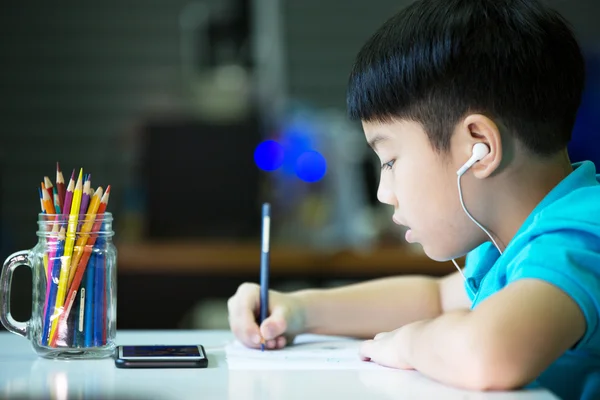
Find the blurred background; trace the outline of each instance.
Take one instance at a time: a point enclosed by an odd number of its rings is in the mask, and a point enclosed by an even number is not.
[[[440,275],[453,271],[452,264],[429,261],[418,248],[403,244],[403,232],[391,223],[391,210],[377,204],[375,196],[379,167],[365,143],[359,126],[345,117],[345,85],[354,56],[365,41],[387,18],[412,1],[404,0],[339,1],[327,0],[109,0],[98,2],[28,0],[3,6],[0,16],[0,255],[4,258],[14,251],[34,247],[39,200],[36,188],[45,174],[54,179],[56,161],[60,161],[66,180],[75,167],[91,173],[94,187],[112,185],[110,208],[114,215],[118,261],[118,328],[123,329],[227,328],[226,300],[242,281],[258,282],[261,202],[272,202],[271,282],[274,289],[288,290],[310,286],[331,286],[386,275],[416,273]],[[600,3],[595,0],[549,0],[573,25],[588,61],[588,84],[570,150],[573,161],[591,159],[600,164]],[[20,267],[13,282],[12,311],[16,320],[28,319],[31,307],[31,273]]]

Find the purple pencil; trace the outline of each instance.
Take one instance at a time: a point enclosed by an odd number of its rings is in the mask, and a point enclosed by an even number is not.
[[[62,210],[63,220],[62,222],[66,225],[70,214],[70,212],[75,184],[75,170],[73,170],[67,189],[65,196],[64,205]]]
[[[91,178],[91,174],[88,174],[84,183],[82,194],[82,198],[80,208],[79,220],[78,231],[80,230],[82,225],[85,221],[85,215],[87,214],[87,210],[90,200],[90,196]]]

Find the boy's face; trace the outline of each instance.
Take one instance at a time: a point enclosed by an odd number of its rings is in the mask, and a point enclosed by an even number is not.
[[[428,257],[441,261],[462,256],[476,246],[481,237],[461,208],[458,195],[456,170],[467,160],[455,160],[451,150],[447,155],[434,151],[425,132],[420,124],[412,121],[401,120],[387,123],[362,122],[366,138],[378,156],[382,165],[380,182],[377,195],[380,202],[394,206],[393,219],[395,223],[409,227],[406,238],[409,242],[420,243]],[[468,190],[463,182],[463,193]]]

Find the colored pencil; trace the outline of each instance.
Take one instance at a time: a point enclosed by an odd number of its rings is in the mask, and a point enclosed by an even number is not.
[[[102,308],[103,312],[102,319],[102,339],[101,344],[104,345],[107,343],[107,333],[108,325],[107,314],[107,310],[109,303],[109,299],[112,292],[110,285],[110,268],[108,268],[108,262],[105,257],[105,269],[103,277],[104,278],[103,287],[103,299]]]
[[[93,334],[94,314],[93,310],[94,304],[93,305],[94,297],[94,283],[96,268],[96,254],[92,254],[88,265],[86,269],[86,276],[84,289],[86,295],[85,300],[84,323],[84,347],[92,347],[93,343]]]
[[[91,174],[86,174],[85,176],[84,183],[82,191],[82,198],[79,213],[79,219],[77,231],[79,233],[83,224],[84,220],[88,210],[88,206],[91,198],[89,191],[91,182],[90,183]]]
[[[50,198],[53,199],[53,185],[49,177],[45,176],[44,178],[44,182],[45,186]]]
[[[82,168],[76,177],[74,169],[66,186],[60,163],[56,162],[56,180],[54,185],[49,177],[45,176],[38,190],[40,213],[54,215],[41,227],[45,232],[45,250],[43,256],[46,289],[43,310],[41,346],[97,347],[106,345],[111,326],[107,320],[110,304],[113,258],[105,253],[106,238],[102,233],[106,228],[104,218],[111,190],[110,184],[103,193],[102,187],[92,188],[91,174],[84,174]]]
[[[48,292],[48,299],[43,326],[42,343],[46,347],[50,342],[50,335],[52,322],[55,315],[55,305],[56,293],[58,289],[58,285],[59,281],[58,277],[60,273],[62,256],[64,252],[65,236],[65,228],[61,227],[58,234],[58,239],[56,245],[56,251],[55,256],[49,259],[49,265],[51,262],[52,266],[50,273],[50,288]]]
[[[78,267],[80,261],[83,254],[84,248],[89,238],[89,233],[92,229],[95,221],[95,217],[100,205],[103,193],[101,186],[93,196],[87,214],[80,214],[80,221],[81,225],[79,231],[80,232],[75,245],[75,250],[69,271],[69,276],[68,287],[71,287],[75,273]]]
[[[43,201],[43,197],[42,190],[41,188],[38,188],[39,196],[40,200],[41,212],[44,213],[45,213],[45,209]]]
[[[94,285],[93,291],[94,295],[93,317],[94,321],[93,326],[93,346],[97,347],[102,345],[101,341],[102,341],[103,326],[102,319],[104,312],[103,308],[104,300],[104,293],[105,289],[104,287],[105,255],[101,248],[104,246],[104,238],[97,241],[97,245],[101,250],[96,254]]]
[[[71,312],[72,306],[80,286],[82,283],[87,266],[92,254],[98,235],[96,234],[91,234],[85,246],[83,246],[83,253],[76,269],[72,283],[69,288],[69,292],[66,299],[64,311],[60,318],[68,318],[69,313]],[[111,187],[109,185],[100,202],[96,215],[103,215],[107,207],[109,199]],[[91,232],[98,232],[102,225],[102,220],[93,221],[95,219],[90,219],[94,223]],[[85,292],[81,295],[85,297]],[[86,308],[81,303],[81,307]]]
[[[64,302],[67,290],[69,271],[73,250],[77,228],[77,224],[82,195],[82,179],[83,171],[81,168],[73,194],[73,198],[70,210],[68,222],[67,233],[65,243],[63,260],[60,273],[58,290],[55,303],[55,314],[51,329],[51,338],[55,335],[57,326],[57,319],[63,311]]]
[[[56,185],[53,189],[53,198],[54,206],[56,214],[61,214],[61,208],[57,190]]]
[[[62,171],[61,171],[59,163],[57,161],[56,183],[59,200],[59,205],[62,210],[64,207],[66,190],[64,178]]]
[[[42,183],[42,189],[43,203],[46,214],[54,215],[56,213],[53,202],[50,196],[49,195],[44,183]]]
[[[59,231],[59,225],[54,223],[49,241],[49,251],[46,252],[44,261],[45,263],[46,285],[46,289],[44,307],[44,321],[48,310],[48,304],[50,292],[50,287],[52,283],[52,275],[53,274],[49,273],[48,265],[50,265],[50,260],[53,260],[55,258],[57,249],[57,243]]]
[[[77,331],[76,342],[79,347],[85,347],[84,339],[85,327],[85,306],[86,302],[87,294],[85,286],[86,285],[87,275],[84,275],[84,279],[82,283],[82,286],[78,292],[77,297],[78,306],[77,313],[78,313],[77,320],[78,320],[77,327]]]

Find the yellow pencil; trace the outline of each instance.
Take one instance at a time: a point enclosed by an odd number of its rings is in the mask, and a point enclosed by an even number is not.
[[[89,234],[95,222],[95,216],[100,205],[100,203],[103,193],[102,187],[99,187],[93,195],[86,214],[83,221],[79,222],[84,222],[81,227],[79,236],[75,245],[74,256],[73,256],[69,270],[68,288],[70,288],[78,265],[83,253],[85,246],[90,235]]]
[[[83,169],[81,169],[74,191],[69,217],[63,257],[61,259],[61,269],[59,277],[59,283],[55,306],[55,311],[53,316],[50,334],[50,339],[54,336],[57,326],[58,317],[62,312],[66,293],[68,288],[69,270],[71,258],[75,241],[75,236],[77,231],[79,211],[82,195],[82,181]]]

